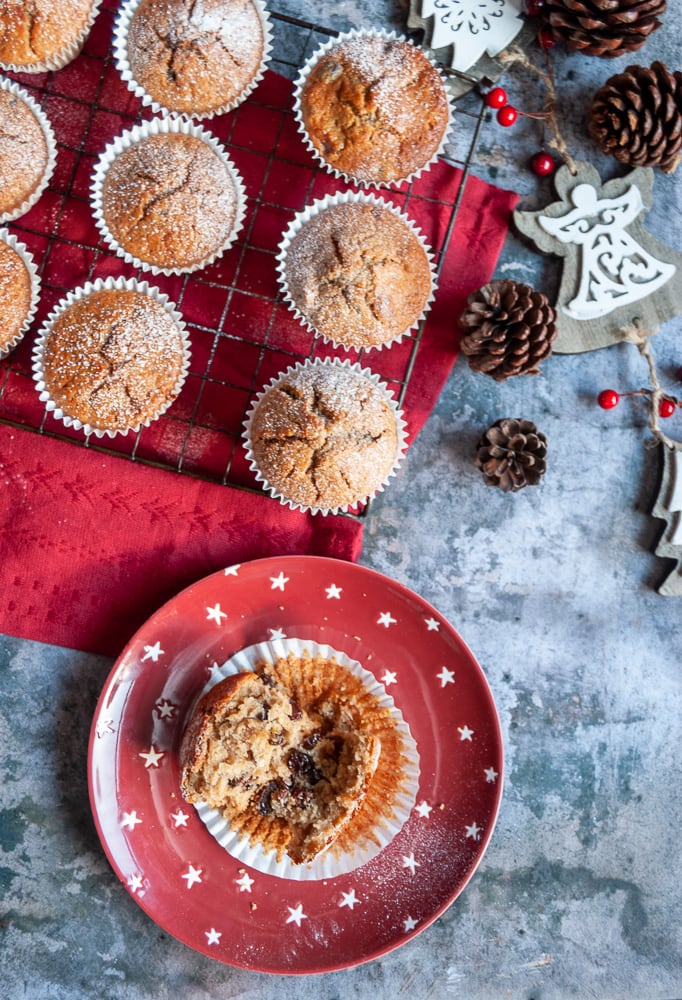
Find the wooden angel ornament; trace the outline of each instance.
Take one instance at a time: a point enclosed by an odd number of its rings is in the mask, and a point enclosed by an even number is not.
[[[552,350],[557,353],[578,353],[612,345],[627,338],[626,331],[634,325],[653,334],[661,324],[682,312],[682,255],[653,237],[643,226],[642,217],[652,206],[653,172],[651,168],[637,168],[623,177],[604,182],[591,163],[578,163],[575,176],[565,165],[556,172],[555,187],[560,199],[538,211],[515,211],[514,223],[541,251],[565,258],[556,306],[558,334]]]

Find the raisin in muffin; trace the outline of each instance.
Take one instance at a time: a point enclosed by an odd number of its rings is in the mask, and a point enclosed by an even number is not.
[[[38,199],[47,185],[54,168],[56,148],[53,131],[47,118],[28,92],[9,79],[0,80],[0,222],[11,221],[26,213]]]
[[[230,246],[241,227],[245,208],[244,187],[240,176],[221,145],[207,132],[186,122],[155,120],[123,134],[102,154],[93,179],[93,209],[98,227],[117,253],[137,266],[164,273],[191,272],[207,265]]]
[[[32,73],[60,69],[76,58],[89,32],[102,0],[33,0],[29,3],[7,0],[0,7],[0,68],[16,70]]]
[[[381,200],[368,195],[340,195],[317,203],[294,220],[280,247],[279,264],[280,281],[289,304],[306,323],[326,340],[347,349],[364,349],[386,346],[396,342],[420,320],[432,295],[434,281],[429,256],[415,229],[407,218]]]
[[[107,279],[79,289],[67,296],[46,321],[34,351],[34,379],[46,407],[67,424],[97,435],[123,433],[149,423],[168,408],[181,391],[189,361],[188,343],[181,318],[163,295],[143,282]]]
[[[257,397],[246,421],[247,458],[265,488],[284,503],[322,513],[348,509],[375,494],[394,472],[400,459],[404,438],[404,424],[392,398],[385,387],[369,370],[333,359],[319,359],[296,366],[277,378]]]
[[[285,854],[295,864],[309,863],[333,845],[362,807],[377,768],[382,744],[376,733],[362,727],[365,716],[375,729],[382,718],[385,728],[393,728],[387,710],[379,710],[359,679],[334,661],[291,655],[272,664],[260,664],[255,671],[234,674],[219,682],[201,698],[184,733],[180,750],[181,792],[188,803],[204,803],[222,813],[234,831],[280,858]]]
[[[362,184],[384,184],[399,183],[426,167],[442,147],[450,122],[449,98],[442,77],[423,51],[404,38],[380,32],[351,32],[324,46],[305,66],[297,82],[296,113],[302,130],[316,156],[330,168]]]
[[[117,62],[127,85],[157,110],[197,117],[208,117],[230,110],[245,99],[262,77],[270,46],[270,28],[266,10],[261,0],[204,0],[200,5],[188,0],[132,0],[123,9],[117,28],[115,45]]]

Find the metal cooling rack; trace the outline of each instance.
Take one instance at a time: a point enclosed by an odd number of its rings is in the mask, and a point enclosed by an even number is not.
[[[185,388],[169,412],[139,433],[111,438],[85,437],[46,413],[33,386],[30,357],[33,339],[30,331],[11,355],[0,363],[0,423],[72,442],[84,448],[242,489],[257,489],[241,450],[241,426],[252,397],[276,371],[320,352],[321,342],[301,330],[286,342],[277,325],[286,310],[275,293],[263,294],[252,287],[247,262],[251,253],[263,254],[263,249],[253,246],[253,223],[240,236],[241,253],[229,278],[212,272],[208,278],[200,272],[170,280],[129,269],[97,239],[82,235],[82,222],[71,232],[69,219],[83,217],[88,199],[89,175],[100,150],[91,148],[93,136],[106,131],[107,116],[117,118],[114,134],[147,117],[118,79],[109,41],[117,4],[106,0],[82,54],[69,68],[37,78],[11,74],[48,111],[56,131],[62,169],[40,201],[48,203],[38,225],[32,213],[8,226],[30,248],[42,274],[41,306],[34,329],[69,289],[107,273],[138,277],[162,288],[185,316],[190,302],[222,303],[217,312],[197,317],[195,305],[189,322],[193,361]],[[274,34],[270,68],[292,80],[311,53],[337,31],[269,10]],[[439,273],[453,232],[487,108],[476,98],[470,111],[457,106],[454,126],[470,140],[458,146],[467,151],[464,159],[445,157],[463,173],[453,202],[434,201],[434,209],[450,212],[441,246],[430,245]],[[326,354],[351,357],[379,374],[402,404],[425,330],[423,324],[396,349],[363,353],[325,350]],[[250,371],[237,377],[221,373],[215,359],[227,342],[245,347],[251,358]],[[243,296],[270,318],[258,338],[249,330],[238,332],[237,301]],[[268,196],[265,181],[258,197],[249,197],[249,217],[255,218],[258,211],[282,211],[283,229],[295,212]],[[215,118],[204,126],[223,141],[235,159],[253,151],[240,143],[239,131],[217,131]],[[280,154],[275,145],[260,167],[266,179]],[[272,108],[265,100],[262,113],[293,117],[290,109]],[[413,191],[401,189],[403,210],[409,215]],[[205,416],[216,408],[230,414],[230,420]],[[248,100],[254,105],[262,101],[260,86]],[[79,71],[92,85],[81,90],[78,84]],[[318,172],[317,166],[311,173],[309,196]],[[77,262],[70,277],[69,260]],[[70,87],[61,85],[67,73]],[[205,401],[216,400],[212,410]]]

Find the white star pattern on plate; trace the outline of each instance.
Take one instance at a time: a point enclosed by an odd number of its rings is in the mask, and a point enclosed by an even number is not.
[[[415,807],[415,811],[423,818],[428,818],[432,810],[432,806],[425,801],[423,801]]]
[[[197,869],[191,864],[189,864],[189,868],[187,872],[182,875],[182,878],[186,880],[187,884],[187,889],[190,889],[196,883],[201,883],[202,881],[201,876],[204,869]]]
[[[115,732],[113,721],[107,718],[98,720],[96,729],[97,737],[102,738],[106,734]]]
[[[396,673],[386,670],[384,674],[380,679],[386,688],[387,687],[397,682],[397,677]]]
[[[225,576],[232,576],[236,577],[241,566],[241,564],[235,564],[235,565],[225,568],[224,573]]]
[[[141,752],[137,755],[145,760],[145,768],[149,768],[151,767],[158,768],[160,760],[165,756],[165,752],[156,750],[152,744],[148,752]]]
[[[144,645],[144,654],[142,658],[142,662],[149,660],[155,663],[158,662],[159,657],[166,652],[162,649],[159,640],[153,645]]]
[[[494,768],[490,767],[490,768],[485,769],[484,773],[485,773],[487,783],[494,783],[498,776],[498,772]]]
[[[207,945],[217,945],[220,943],[220,939],[222,935],[222,932],[218,932],[215,928],[211,927],[209,931],[205,931],[205,935],[207,939]]]
[[[173,719],[172,718],[178,706],[167,700],[168,699],[164,699],[157,702],[155,708],[156,706],[157,713],[160,719],[165,720]]]
[[[285,577],[283,572],[279,572],[281,573],[276,577],[270,577],[271,585],[272,590],[278,589],[284,592],[285,586],[289,581],[289,578]]]
[[[440,673],[436,675],[441,682],[441,687],[444,688],[448,684],[452,683],[453,685],[455,682],[455,676],[454,671],[450,671],[444,666],[443,666]]]
[[[334,584],[332,584],[324,590],[327,596],[327,599],[340,599],[340,597],[343,589]]]
[[[133,831],[136,825],[141,824],[142,820],[137,815],[136,811],[134,809],[131,813],[125,812],[121,821],[121,827],[126,828]]]
[[[138,894],[142,896],[143,892],[141,892],[143,886],[143,882],[142,877],[138,874],[133,874],[127,879],[127,884],[133,894]]]
[[[468,726],[465,725],[457,728],[460,735],[460,741],[467,741],[471,742],[474,731],[469,728]]]
[[[402,856],[403,868],[409,868],[414,876],[416,873],[416,868],[420,866],[418,862],[414,859],[414,853],[412,853],[408,856]]]
[[[428,631],[438,631],[440,627],[440,623],[434,618],[431,617],[424,620],[427,626]]]
[[[250,877],[248,873],[244,871],[240,878],[235,880],[236,884],[240,887],[240,892],[247,892],[251,893],[251,887],[254,883],[254,879]]]
[[[353,911],[354,906],[360,903],[360,900],[356,897],[355,890],[351,889],[350,893],[343,893],[342,896],[343,898],[339,904],[339,908],[348,906]]]
[[[178,809],[175,814],[171,814],[171,819],[173,820],[175,828],[186,827],[189,819],[189,815],[180,809]]]
[[[267,630],[270,632],[270,641],[282,640],[287,638],[283,630],[271,628]]]
[[[392,624],[396,624],[397,620],[391,616],[390,612],[381,612],[377,620],[377,624],[383,625],[388,629]]]
[[[303,919],[307,919],[307,915],[303,911],[303,907],[301,903],[295,908],[287,907],[290,915],[286,920],[286,924],[295,922],[299,928]]]
[[[208,621],[215,621],[217,625],[222,625],[222,619],[227,619],[227,614],[223,612],[219,603],[217,603],[212,607],[206,607]]]
[[[474,839],[476,841],[480,840],[480,835],[481,831],[475,822],[469,826],[465,826],[466,833],[466,837]]]
[[[418,921],[409,916],[403,922],[405,932],[408,932],[414,929],[417,925]]]

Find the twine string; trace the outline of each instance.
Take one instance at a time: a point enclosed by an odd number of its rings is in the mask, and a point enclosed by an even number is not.
[[[650,398],[648,425],[653,435],[659,442],[672,449],[682,449],[682,444],[669,437],[660,427],[659,418],[659,406],[661,399],[669,397],[661,387],[650,342],[650,335],[642,329],[639,319],[635,318],[630,326],[623,328],[624,339],[636,346],[640,354],[646,361],[648,366],[652,388],[649,392]]]
[[[548,140],[547,145],[558,153],[564,161],[573,176],[577,175],[577,167],[569,151],[559,127],[557,115],[557,92],[552,67],[546,52],[546,72],[537,66],[518,46],[511,46],[507,51],[500,54],[498,58],[504,63],[517,64],[536,75],[544,83],[547,93],[542,117],[550,127],[553,137]],[[526,117],[540,117],[535,115],[526,113]]]

